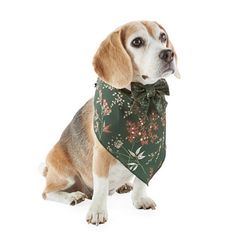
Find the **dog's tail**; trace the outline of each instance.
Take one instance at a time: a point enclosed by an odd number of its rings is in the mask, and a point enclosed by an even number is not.
[[[45,163],[41,163],[38,168],[39,171],[42,176],[46,177],[47,175],[48,169]]]

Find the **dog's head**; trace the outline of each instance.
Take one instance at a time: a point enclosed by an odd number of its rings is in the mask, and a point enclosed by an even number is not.
[[[119,28],[108,36],[101,44],[93,59],[93,63],[95,70],[99,77],[107,83],[117,88],[123,88],[128,86],[132,81],[144,84],[150,84],[154,83],[159,79],[164,77],[164,78],[174,73],[175,77],[180,77],[177,67],[177,56],[172,44],[164,28],[156,22],[143,21],[139,22],[131,22]]]

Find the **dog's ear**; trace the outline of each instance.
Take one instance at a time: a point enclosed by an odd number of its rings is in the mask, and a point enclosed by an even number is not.
[[[132,63],[131,59],[123,45],[122,38],[122,28],[112,33],[102,42],[93,59],[93,65],[96,73],[98,74],[99,78],[103,80],[110,85],[118,89],[126,87],[133,79],[133,70]]]
[[[174,51],[175,59],[175,69],[174,76],[179,79],[181,78],[181,77],[177,64],[178,64],[177,61],[177,55],[172,43],[171,42],[169,39],[169,36],[167,39],[167,47],[171,49],[172,49],[173,53]]]

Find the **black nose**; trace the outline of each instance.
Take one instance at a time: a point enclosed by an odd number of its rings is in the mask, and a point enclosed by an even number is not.
[[[171,63],[169,62],[173,61],[174,56],[174,52],[173,51],[169,49],[164,49],[166,50],[162,50],[159,55],[160,59],[164,60],[166,62]]]

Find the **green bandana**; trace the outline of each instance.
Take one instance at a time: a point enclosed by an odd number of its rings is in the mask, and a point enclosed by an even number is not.
[[[161,166],[165,158],[166,148],[166,118],[165,111],[167,104],[164,95],[169,95],[169,90],[167,82],[163,79],[158,80],[155,84],[149,85],[143,85],[139,83],[131,83],[131,91],[124,89],[117,89],[98,79],[96,89],[94,100],[94,130],[98,139],[103,146],[108,151],[137,177],[147,184]]]

